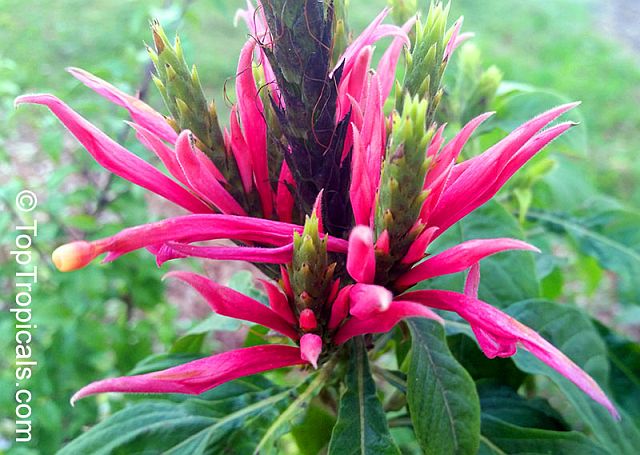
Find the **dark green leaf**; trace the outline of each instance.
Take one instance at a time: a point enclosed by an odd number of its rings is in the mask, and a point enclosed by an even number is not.
[[[584,435],[576,431],[564,432],[527,428],[523,428],[501,420],[495,417],[483,414],[482,423],[482,437],[480,454],[561,454],[566,455],[570,454],[581,455],[605,455],[609,453]]]
[[[640,289],[637,285],[637,278],[640,274],[640,213],[616,208],[607,208],[611,205],[602,200],[598,206],[593,206],[582,215],[575,216],[561,215],[537,210],[529,212],[528,216],[532,219],[543,223],[555,230],[568,233],[575,242],[578,248],[582,253],[595,258],[603,268],[614,272],[619,276],[618,285],[621,298],[626,301],[640,304]]]
[[[438,455],[443,454],[463,454],[474,453],[478,450],[480,431],[480,404],[473,379],[451,354],[447,345],[442,327],[437,321],[412,319],[408,322],[413,341],[407,382],[408,386],[407,400],[415,433],[425,453]]]
[[[479,291],[479,298],[499,307],[505,307],[515,302],[539,296],[539,287],[532,253],[519,251],[501,253],[483,260],[481,264],[481,279]],[[495,201],[490,201],[465,218],[450,229],[439,239],[430,253],[438,252],[467,240],[482,238],[508,237],[512,238],[523,239],[524,235],[519,225],[513,216]],[[448,289],[456,291],[462,291],[464,279],[464,274],[455,274],[432,279],[422,285],[435,289]]]
[[[571,306],[536,300],[516,303],[508,308],[507,312],[518,320],[536,330],[589,374],[607,391],[609,373],[606,347],[587,316],[580,310]],[[636,454],[640,443],[640,433],[634,424],[632,419],[623,412],[621,421],[615,421],[604,407],[595,402],[566,378],[540,361],[527,351],[522,350],[514,357],[517,367],[531,374],[542,374],[548,376],[558,387],[575,409],[580,419],[589,426],[598,442],[618,454]]]
[[[299,451],[303,455],[317,455],[321,450],[327,446],[327,443],[330,439],[332,430],[336,420],[334,416],[326,410],[324,406],[320,404],[312,404],[308,409],[303,421],[298,425],[292,429],[292,433],[297,443]]]
[[[340,406],[337,423],[333,430],[328,453],[332,455],[368,454],[372,455],[399,454],[399,450],[390,434],[386,417],[380,402],[376,395],[376,388],[369,369],[368,357],[361,337],[351,341],[349,363],[345,378],[346,388],[340,399]]]
[[[613,395],[617,402],[634,418],[636,425],[640,425],[640,344],[631,341],[617,334],[600,323],[596,322],[596,327],[606,343],[610,368],[610,384]]]
[[[222,453],[253,454],[257,445],[269,427],[286,408],[289,403],[301,393],[301,388],[284,389],[272,387],[263,390],[264,381],[238,380],[221,386],[196,398],[188,398],[179,403],[171,400],[154,400],[132,405],[108,418],[63,448],[60,454],[129,454],[133,453],[146,454],[158,453],[171,454],[218,454]]]
[[[478,384],[478,390],[483,416],[489,416],[523,427],[559,431],[563,431],[569,429],[559,413],[550,406],[547,401],[540,398],[527,399],[517,394],[515,390],[507,387],[486,383]]]

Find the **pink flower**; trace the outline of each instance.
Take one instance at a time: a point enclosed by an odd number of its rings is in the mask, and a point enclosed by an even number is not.
[[[303,231],[302,218],[304,211],[296,197],[295,161],[282,160],[274,177],[269,166],[267,107],[262,101],[252,62],[257,58],[275,110],[281,115],[288,109],[276,80],[277,68],[271,66],[265,53],[272,44],[263,13],[255,14],[250,3],[247,11],[239,13],[262,43],[261,47],[250,38],[241,51],[236,85],[237,103],[232,107],[229,127],[224,133],[224,156],[235,164],[240,182],[234,186],[198,146],[198,138],[186,130],[176,132],[165,119],[142,101],[125,94],[104,81],[81,70],[71,69],[71,73],[90,88],[129,111],[139,141],[159,157],[170,177],[123,148],[51,94],[18,97],[16,104],[30,103],[46,105],[100,164],[110,171],[177,204],[191,214],[131,228],[105,239],[75,242],[59,247],[53,254],[54,263],[61,271],[77,270],[104,253],[106,263],[134,250],[148,248],[159,263],[187,256],[213,260],[243,260],[258,264],[280,265],[280,273],[271,273],[263,283],[269,306],[191,272],[171,272],[166,276],[178,278],[196,289],[216,313],[268,327],[283,344],[266,345],[222,353],[159,372],[97,381],[78,391],[71,401],[99,392],[200,393],[232,379],[277,368],[308,364],[317,368],[354,336],[385,332],[407,317],[425,317],[444,322],[434,310],[454,311],[469,323],[487,357],[512,356],[519,345],[575,383],[578,387],[617,416],[616,410],[598,385],[562,353],[529,328],[477,298],[478,262],[490,255],[509,250],[538,250],[520,239],[473,239],[424,259],[430,243],[452,225],[492,198],[513,174],[546,145],[573,125],[567,122],[543,129],[576,104],[565,104],[542,114],[522,125],[484,153],[459,163],[460,152],[476,128],[492,114],[484,114],[474,119],[445,144],[442,125],[423,151],[428,164],[418,216],[404,236],[410,240],[399,253],[392,233],[376,224],[381,188],[381,169],[387,155],[389,120],[383,109],[395,79],[395,69],[402,48],[409,45],[408,33],[415,19],[400,27],[384,24],[386,9],[347,48],[330,75],[340,77],[333,106],[335,126],[347,121],[345,139],[340,149],[338,169],[351,175],[343,198],[350,202],[350,226],[343,226],[347,235],[331,235],[323,230],[322,216],[335,208],[326,202],[333,196],[319,191],[312,211],[319,224],[318,238],[307,241],[305,255],[319,254],[313,240],[325,246],[333,265],[320,264],[324,269],[316,282],[327,284],[324,300],[316,306],[312,288],[299,292],[291,278],[296,239]],[[469,269],[470,273],[464,294],[441,290],[405,291],[424,280]],[[394,37],[375,71],[370,68],[375,41],[388,36]],[[445,65],[457,45],[469,35],[459,34],[460,21],[453,28],[442,59]],[[202,246],[194,243],[217,239],[231,239],[237,246]],[[291,144],[282,147],[286,159],[295,152]]]

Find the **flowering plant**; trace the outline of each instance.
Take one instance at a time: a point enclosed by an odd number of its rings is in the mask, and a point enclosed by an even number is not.
[[[462,19],[447,28],[448,7],[435,2],[424,19],[409,15],[401,26],[385,23],[389,10],[382,11],[361,34],[352,39],[347,31],[344,4],[336,2],[265,0],[238,13],[251,34],[240,53],[233,104],[227,126],[221,128],[215,103],[206,101],[197,71],[187,65],[179,38],[171,43],[159,23],[152,22],[154,79],[167,108],[167,116],[86,71],[72,68],[70,73],[95,92],[128,110],[138,140],[162,162],[167,174],[120,146],[53,95],[24,95],[15,102],[46,105],[97,161],[108,170],[176,204],[189,214],[126,229],[108,238],[64,244],[53,252],[53,262],[62,272],[77,270],[105,253],[105,263],[144,247],[154,255],[158,264],[190,257],[212,260],[242,260],[257,265],[267,304],[190,271],[171,271],[166,276],[183,281],[199,292],[215,313],[266,327],[263,343],[211,355],[157,371],[97,380],[78,391],[70,402],[105,392],[201,395],[204,399],[156,401],[123,410],[66,447],[69,454],[101,446],[103,451],[150,448],[177,453],[267,453],[285,444],[284,437],[301,419],[312,429],[314,412],[331,422],[330,438],[317,444],[331,453],[399,453],[389,425],[413,429],[411,440],[427,453],[469,453],[508,450],[499,435],[507,433],[514,438],[536,427],[535,438],[585,448],[591,444],[585,435],[553,431],[567,424],[547,402],[527,399],[515,392],[525,383],[525,374],[545,373],[570,392],[580,406],[614,423],[621,415],[596,380],[540,334],[513,316],[531,311],[559,311],[547,303],[531,301],[505,312],[480,298],[480,260],[508,250],[523,256],[539,250],[521,239],[494,236],[463,240],[444,249],[449,231],[477,210],[497,209],[488,202],[521,167],[552,141],[576,124],[569,121],[546,127],[577,104],[564,104],[535,116],[481,153],[462,160],[464,146],[492,113],[478,114],[456,132],[449,132],[438,108],[447,99],[442,77],[457,47],[471,35],[461,32]],[[481,404],[485,398],[511,400],[514,408],[528,410],[525,419],[506,423],[506,411],[487,414]],[[287,367],[300,382],[289,389],[249,376]],[[468,365],[452,354],[445,332],[472,353]],[[441,288],[439,278],[466,271],[462,289]],[[512,373],[488,374],[479,382],[473,364]],[[375,44],[384,37],[392,40],[374,66]],[[528,353],[503,362],[478,359],[478,349],[489,359],[514,357],[519,347]],[[160,419],[163,428],[150,431],[137,421]],[[378,398],[372,370],[388,398],[384,406]],[[535,411],[544,416],[542,424],[531,423]],[[201,244],[224,238],[229,244]],[[396,71],[404,55],[404,71]]]

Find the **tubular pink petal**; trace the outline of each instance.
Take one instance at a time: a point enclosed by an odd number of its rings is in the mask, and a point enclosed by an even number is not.
[[[444,323],[441,317],[421,304],[402,300],[398,300],[392,302],[387,311],[379,313],[372,314],[370,318],[364,319],[351,318],[337,331],[333,339],[334,343],[338,345],[342,344],[355,336],[372,333],[382,333],[387,332],[393,328],[397,323],[404,319],[412,317],[423,317],[436,320],[441,323]]]
[[[415,23],[417,18],[414,16],[404,23],[401,29],[403,33],[396,36],[381,58],[378,64],[376,73],[379,75],[381,88],[382,99],[387,99],[391,92],[395,78],[396,66],[403,46],[410,47],[410,41],[408,38],[408,34]]]
[[[276,198],[276,210],[278,217],[278,219],[284,222],[292,222],[292,215],[294,204],[294,198],[291,189],[295,187],[295,182],[291,173],[285,160],[283,160],[277,187]]]
[[[480,268],[478,263],[474,263],[471,267],[465,281],[464,292],[466,296],[478,299],[479,284],[480,282]]]
[[[246,215],[245,211],[238,203],[223,187],[209,167],[205,163],[205,159],[212,167],[216,167],[208,159],[203,152],[195,148],[193,144],[193,137],[188,130],[184,130],[180,134],[176,143],[176,155],[184,174],[188,181],[191,188],[200,196],[209,203],[219,209],[222,213],[234,215]]]
[[[115,87],[111,84],[84,70],[71,67],[66,70],[85,85],[93,90],[100,95],[112,102],[128,110],[134,122],[148,130],[163,139],[171,143],[175,142],[177,134],[162,115],[138,98],[126,94]]]
[[[401,263],[406,264],[413,264],[424,258],[426,250],[434,235],[438,231],[439,227],[434,226],[425,229],[414,241],[411,245],[406,255],[402,258]]]
[[[256,323],[272,329],[294,340],[298,339],[297,331],[285,320],[270,308],[255,300],[229,288],[218,284],[201,275],[189,272],[176,271],[168,273],[165,277],[175,277],[187,283],[200,293],[208,302],[213,311],[221,315]]]
[[[526,250],[540,252],[537,248],[523,241],[507,238],[498,238],[494,239],[475,239],[464,242],[427,259],[414,267],[399,278],[395,283],[401,287],[409,287],[421,281],[437,276],[460,272],[470,267],[485,257],[507,250]]]
[[[267,161],[266,125],[263,105],[255,81],[252,68],[253,51],[256,43],[252,37],[246,42],[241,51],[237,71],[236,88],[238,104],[238,110],[244,133],[244,137],[250,153],[255,182],[261,200],[264,218],[271,218],[273,206],[273,195],[269,180],[269,173]]]
[[[344,118],[350,108],[351,100],[359,102],[362,96],[373,52],[373,46],[365,46],[359,52],[350,72],[345,75],[344,71],[338,87],[338,95],[335,120],[338,122]]]
[[[375,246],[375,250],[380,252],[384,254],[389,254],[390,250],[390,239],[388,231],[385,229],[380,235],[376,241]]]
[[[367,160],[366,151],[363,145],[359,131],[353,123],[352,125],[353,136],[352,157],[352,176],[350,184],[349,195],[356,224],[361,225],[369,226],[371,217],[371,212],[375,195],[372,189],[370,178],[367,168]]]
[[[460,17],[454,24],[451,30],[451,34],[447,42],[443,56],[443,61],[447,61],[450,57],[456,48],[462,42],[458,42],[458,38],[461,27],[463,23],[464,18]]]
[[[595,381],[560,351],[533,330],[492,306],[480,300],[451,291],[431,290],[423,290],[402,294],[402,298],[438,309],[455,312],[469,322],[475,333],[480,335],[478,341],[485,354],[489,356],[508,356],[515,353],[515,346],[517,342],[521,343],[529,352],[570,380],[589,396],[609,410],[614,417],[619,417],[615,408]]]
[[[188,243],[207,240],[226,239],[260,243],[277,246],[284,246],[290,243],[294,232],[302,232],[303,227],[291,224],[257,218],[218,214],[190,215],[171,218],[157,222],[125,229],[114,236],[99,240],[91,243],[101,243],[101,252],[108,252],[105,262],[111,261],[122,255],[135,250],[174,241]],[[328,237],[328,247],[330,251],[343,253],[347,251],[347,244],[346,240]]]
[[[321,189],[317,196],[315,200],[312,208],[312,212],[316,217],[318,221],[318,230],[320,234],[324,233],[323,218],[322,214],[323,210],[322,200],[323,202],[324,189]]]
[[[148,163],[131,153],[115,142],[60,100],[52,95],[41,94],[39,95],[27,95],[19,97],[15,100],[16,105],[27,103],[39,104],[47,106],[88,151],[98,163],[111,172],[127,180],[157,194],[194,213],[204,213],[211,212],[211,209],[193,195]]]
[[[339,326],[345,319],[349,313],[351,285],[347,285],[339,291],[336,298],[332,304],[329,325],[329,329],[333,330]]]
[[[300,342],[300,355],[301,359],[308,362],[316,369],[318,368],[317,362],[320,355],[322,351],[322,340],[320,336],[313,334],[306,334],[301,337]]]
[[[231,109],[230,118],[230,131],[229,135],[230,141],[230,147],[238,167],[244,189],[247,194],[250,193],[253,185],[253,172],[251,155],[240,126],[237,115],[237,105],[233,105]]]
[[[136,132],[136,136],[141,143],[149,150],[153,152],[162,162],[171,175],[184,185],[189,187],[189,183],[178,161],[174,150],[170,149],[159,137],[149,130],[137,124],[127,122]]]
[[[184,243],[172,242],[165,244],[173,250],[179,253],[183,257],[196,257],[217,260],[233,260],[260,263],[283,264],[291,262],[293,253],[293,244],[291,243],[281,247],[273,248],[232,246],[233,247],[217,246],[197,246]]]
[[[278,286],[266,280],[259,279],[259,280],[263,286],[268,298],[271,309],[292,325],[296,325],[297,321],[293,313],[292,309],[286,296],[280,289]]]
[[[441,229],[440,234],[453,224],[489,200],[524,163],[549,143],[571,127],[574,123],[562,123],[541,132],[524,145],[517,153],[511,153],[502,157],[503,163],[497,165],[495,169],[491,169],[491,163],[485,165],[480,162],[475,162],[460,174],[457,178],[452,176],[453,183],[446,188],[438,204],[434,210],[429,221],[432,224],[438,225]]]
[[[387,311],[393,299],[393,293],[382,286],[358,283],[352,287],[350,295],[350,314],[359,319],[368,319],[374,314]]]
[[[366,46],[375,43],[375,34],[390,11],[390,8],[384,8],[362,32],[345,50],[345,51],[337,63],[334,71],[344,62],[343,74],[348,74],[355,61],[355,56]]]
[[[141,375],[106,379],[92,383],[78,391],[71,399],[72,405],[78,400],[87,396],[99,393],[113,392],[132,393],[175,393],[198,394],[238,378],[284,367],[307,364],[300,356],[300,351],[297,347],[276,344],[250,347],[227,352],[194,361],[161,371]]]
[[[358,282],[365,283],[372,283],[374,279],[376,266],[375,251],[373,241],[373,231],[367,226],[360,225],[353,228],[349,237],[347,259],[347,270],[352,277]]]

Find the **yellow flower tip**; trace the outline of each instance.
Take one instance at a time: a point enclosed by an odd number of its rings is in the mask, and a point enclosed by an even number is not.
[[[52,260],[57,269],[62,272],[67,272],[83,268],[99,254],[94,245],[85,241],[78,241],[59,246],[52,254]]]

